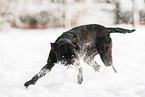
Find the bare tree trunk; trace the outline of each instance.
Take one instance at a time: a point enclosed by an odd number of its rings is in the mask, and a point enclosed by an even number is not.
[[[115,24],[119,24],[120,22],[119,23],[120,19],[120,5],[118,0],[114,0],[115,6],[116,6],[115,10],[116,18]]]
[[[140,21],[139,17],[140,18],[139,16],[139,12],[137,8],[136,3],[137,1],[136,0],[132,0],[133,2],[133,9],[132,7],[133,13],[133,27],[137,27],[135,26],[139,25],[139,19]]]
[[[64,24],[65,28],[70,28],[71,26],[71,16],[70,13],[71,15],[70,10],[70,4],[68,0],[64,0]]]
[[[10,28],[11,24],[10,26],[10,20],[11,22],[10,17],[12,15],[10,11],[10,7],[11,7],[12,0],[7,0],[3,1],[1,0],[0,3],[0,32],[5,31],[7,32]]]

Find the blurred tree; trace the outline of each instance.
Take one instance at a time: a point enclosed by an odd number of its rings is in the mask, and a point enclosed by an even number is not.
[[[133,9],[132,7],[133,15],[133,25],[134,27],[138,25],[139,23],[139,19],[140,21],[139,16],[139,12],[137,7],[136,4],[137,1],[136,0],[132,0],[133,2]]]
[[[126,23],[132,23],[137,24],[137,21],[139,21],[139,14],[140,16],[140,21],[145,21],[144,16],[145,11],[144,10],[137,10],[138,6],[136,6],[135,0],[126,0],[77,0],[35,0],[35,3],[34,0],[4,0],[6,1],[0,0],[0,28],[4,28],[1,26],[6,24],[4,23],[10,24],[14,27],[25,28],[38,28],[59,27],[65,27],[69,28],[72,26],[83,24],[92,23],[98,23],[108,25],[113,24],[115,20],[115,24]],[[132,7],[132,10],[123,10],[122,6],[122,2],[127,5],[123,6],[124,7]],[[136,0],[137,3],[142,0]],[[133,7],[131,6],[134,5]],[[116,16],[115,18],[113,17]]]
[[[119,23],[120,17],[120,12],[121,14],[120,8],[120,4],[118,0],[116,0],[114,1],[115,5],[115,9],[116,19],[115,24],[119,24],[120,22]]]
[[[4,0],[4,1],[3,0],[0,0],[0,31],[4,30],[4,29],[9,29],[10,28],[10,23],[12,18],[12,14],[11,11],[13,6],[14,6],[12,2],[13,2],[13,0]],[[16,1],[14,0],[14,1]]]

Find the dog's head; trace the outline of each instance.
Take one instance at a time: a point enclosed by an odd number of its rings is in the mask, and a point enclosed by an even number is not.
[[[58,61],[59,61],[66,65],[69,64],[73,64],[74,62],[75,56],[76,58],[75,48],[72,44],[68,43],[51,43],[51,48],[54,53],[55,53],[57,60]]]

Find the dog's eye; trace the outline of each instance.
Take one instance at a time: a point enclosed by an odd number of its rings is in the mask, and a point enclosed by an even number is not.
[[[75,55],[71,55],[72,59],[74,56]]]

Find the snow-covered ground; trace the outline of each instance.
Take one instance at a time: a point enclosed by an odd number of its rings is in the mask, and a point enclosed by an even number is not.
[[[23,85],[26,81],[30,80],[46,63],[47,59],[50,49],[50,43],[55,41],[58,36],[67,30],[62,28],[58,29],[36,30],[28,30],[12,29],[7,33],[0,33],[0,97],[145,97],[145,56],[144,58],[145,53],[144,49],[145,47],[144,43],[145,43],[145,26],[140,26],[136,28],[137,31],[131,34],[111,34],[113,42],[113,61],[114,65],[118,72],[117,74],[113,72],[112,67],[105,67],[97,55],[96,59],[101,66],[101,69],[99,73],[94,71],[91,67],[82,62],[81,63],[83,66],[84,80],[82,84],[78,85],[76,80],[77,72],[76,68],[72,67],[72,68],[65,67],[59,64],[54,67],[51,72],[37,82],[37,84],[26,89]],[[117,25],[120,27],[127,28],[131,29],[131,27],[126,25]]]

